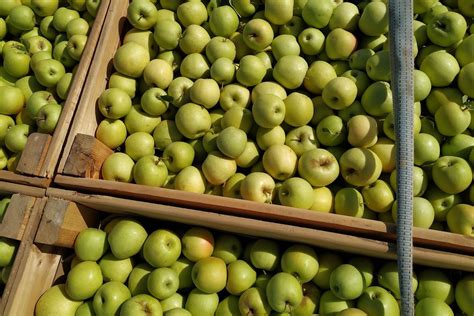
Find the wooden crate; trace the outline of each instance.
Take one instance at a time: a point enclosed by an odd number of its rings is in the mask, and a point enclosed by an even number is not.
[[[56,282],[65,282],[64,277],[73,253],[72,247],[77,234],[86,227],[97,227],[99,220],[109,215],[130,215],[193,226],[201,226],[249,237],[269,238],[298,243],[304,243],[315,247],[391,260],[396,258],[395,244],[371,239],[284,224],[272,223],[266,221],[220,214],[199,210],[191,212],[187,209],[179,207],[146,202],[129,200],[113,197],[83,194],[72,191],[53,188],[49,188],[42,218],[34,240],[24,252],[19,263],[20,271],[17,275],[4,315],[32,315],[35,305],[41,294]],[[466,271],[474,271],[474,257],[455,253],[414,247],[414,262],[422,265]]]
[[[4,170],[0,170],[0,180],[40,187],[47,187],[51,182],[57,167],[58,163],[68,131],[79,101],[83,88],[97,45],[109,7],[111,0],[102,0],[101,4],[90,32],[87,43],[84,49],[82,57],[79,63],[59,120],[53,135],[37,133],[32,133],[29,137],[25,148],[18,162],[15,172]]]
[[[252,218],[261,218],[272,221],[356,235],[386,241],[394,241],[396,237],[396,225],[384,223],[379,221],[322,213],[294,208],[215,196],[192,193],[140,185],[99,180],[102,163],[113,152],[94,137],[96,129],[101,119],[96,108],[97,99],[107,86],[107,79],[113,69],[112,60],[116,50],[120,45],[126,22],[127,1],[114,1],[111,5],[85,87],[58,168],[58,174],[54,180],[57,185],[75,190],[102,194],[197,209],[232,215],[241,215]],[[419,246],[474,255],[474,238],[446,232],[414,228],[414,243]]]
[[[4,311],[7,303],[11,298],[11,294],[14,288],[16,277],[21,273],[20,263],[25,252],[31,246],[39,224],[46,199],[44,198],[46,189],[25,186],[12,183],[8,183],[0,181],[0,194],[12,194],[11,201],[0,224],[0,236],[12,239],[19,241],[19,245],[15,259],[12,268],[11,273],[0,299],[0,315],[4,315]]]

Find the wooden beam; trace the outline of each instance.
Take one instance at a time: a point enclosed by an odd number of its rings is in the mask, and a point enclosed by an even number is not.
[[[48,134],[38,133],[33,133],[27,138],[27,143],[24,150],[21,155],[16,167],[16,171],[22,174],[33,176],[39,176],[42,167],[45,161],[47,153],[50,147],[52,136]]]

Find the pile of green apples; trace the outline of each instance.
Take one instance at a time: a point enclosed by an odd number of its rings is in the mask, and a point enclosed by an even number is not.
[[[15,259],[18,247],[18,241],[4,237],[0,237],[0,293],[3,293],[3,289],[7,282]],[[2,206],[0,201],[0,211]]]
[[[76,68],[80,60],[101,0],[29,0],[1,0],[0,5],[0,169],[15,170],[17,161],[26,144],[28,136],[34,132],[50,134],[54,132],[71,85]]]
[[[396,176],[394,120],[388,37],[388,9],[385,1],[297,0],[167,1],[133,0],[129,5],[127,15],[129,26],[113,58],[114,71],[110,74],[108,85],[96,102],[100,114],[95,137],[116,151],[105,160],[101,172],[103,179],[209,194],[392,222],[396,219]],[[414,227],[439,229],[473,236],[474,212],[474,188],[472,184],[474,159],[474,122],[471,118],[470,99],[474,97],[474,45],[472,0],[445,1],[429,0],[414,0],[415,16],[413,20],[415,44],[414,103],[415,164],[414,169]]]
[[[288,315],[301,316],[306,315],[359,316],[400,316],[400,294],[396,261],[378,261],[365,257],[325,251],[302,244],[291,244],[269,239],[244,237],[197,227],[180,227],[162,222],[158,225],[147,220],[146,229],[139,219],[116,217],[102,229],[88,228],[79,233],[74,245],[75,255],[64,283],[56,284],[42,295],[36,305],[36,316],[60,315],[65,316],[106,315],[135,316],[177,316]],[[474,314],[474,274],[464,274],[433,268],[415,267],[413,286],[416,303],[416,316],[453,316],[463,312],[467,315]]]

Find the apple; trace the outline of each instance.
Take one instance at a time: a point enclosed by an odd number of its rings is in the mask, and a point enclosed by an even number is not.
[[[302,288],[300,284],[296,278],[292,275],[288,273],[284,272],[280,272],[271,277],[266,287],[266,294],[269,304],[272,308],[274,310],[281,313],[284,312],[289,312],[300,304],[303,298],[303,293]]]
[[[419,167],[418,166],[414,166],[413,173],[413,196],[420,196],[424,194],[428,186],[428,175],[426,171]],[[393,170],[390,176],[390,183],[395,192],[397,189],[396,179],[397,175],[396,169],[394,170]]]
[[[343,300],[337,297],[332,291],[329,290],[324,292],[321,296],[319,304],[319,314],[324,315],[332,315],[330,314],[336,315],[337,313],[352,307],[355,305],[353,301],[347,300]]]
[[[354,51],[349,57],[349,64],[352,70],[353,69],[365,71],[366,71],[366,65],[369,58],[375,54],[375,53],[372,49],[366,48],[361,48],[359,49]]]
[[[219,6],[212,11],[209,18],[209,26],[213,34],[217,36],[221,36],[227,38],[231,36],[238,29],[239,23],[239,19],[237,14],[231,6],[223,5],[224,6]]]
[[[249,315],[249,314],[264,315],[269,315],[272,309],[267,301],[267,297],[265,293],[265,290],[257,287],[252,287],[247,290],[240,296],[239,301],[239,306],[240,314]]]
[[[382,265],[379,270],[377,276],[378,284],[385,289],[390,291],[396,299],[400,299],[399,276],[397,265],[396,261],[391,261]],[[415,273],[412,273],[412,290],[414,294],[417,289],[418,282],[417,277]],[[370,291],[366,292],[373,287],[368,287],[364,292],[370,296]]]
[[[144,156],[153,155],[155,150],[154,147],[154,141],[153,137],[149,134],[144,132],[137,132],[128,136],[125,141],[125,153],[129,156],[135,161],[137,161]]]
[[[293,55],[298,56],[300,53],[300,47],[295,36],[288,34],[283,34],[274,38],[271,44],[272,53],[276,60],[279,60],[282,56]]]
[[[471,113],[468,109],[462,108],[459,104],[452,102],[448,102],[443,104],[436,110],[435,117],[435,122],[438,130],[442,135],[447,136],[454,136],[463,132],[468,128],[471,120]]]
[[[134,296],[129,299],[122,304],[120,308],[120,315],[126,316],[130,316],[134,315],[141,316],[147,315],[156,316],[162,315],[162,308],[160,302],[156,299],[149,295],[145,294],[141,294]]]
[[[171,179],[174,179],[169,183],[165,182],[164,186],[168,188],[172,188],[185,191],[199,193],[204,193],[206,185],[206,179],[203,174],[200,170],[193,166],[188,166],[180,171],[178,174],[173,177],[171,174]],[[168,177],[170,178],[170,174]]]
[[[211,66],[210,70],[210,74],[211,78],[215,80],[218,83],[222,85],[231,83],[235,77],[235,66],[232,60],[225,57],[221,57],[216,59]]]
[[[180,142],[175,142],[168,145],[165,149],[163,153],[163,160],[166,166],[170,172],[174,172],[176,173],[185,168],[191,165],[194,159],[194,155],[195,155],[193,147],[189,144],[185,142],[179,141]]]
[[[177,308],[181,308],[185,305],[183,301],[184,299],[182,295],[178,293],[175,293],[166,299],[160,301],[160,304],[163,312],[166,312],[173,309]]]
[[[431,268],[420,270],[418,274],[418,286],[417,290],[415,294],[417,300],[421,301],[422,299],[429,298],[435,298],[441,300],[447,304],[451,304],[454,300],[454,287],[448,276],[445,271],[439,269]]]
[[[71,73],[66,73],[59,81],[56,86],[56,93],[59,97],[60,99],[65,100],[66,100],[69,93],[70,88],[72,84],[73,78],[73,74]]]
[[[103,278],[105,282],[114,281],[125,283],[129,276],[133,268],[134,261],[130,258],[120,259],[116,258],[111,252],[107,253],[100,259],[99,264],[102,274]]]
[[[271,94],[263,94],[256,99],[252,107],[252,113],[255,121],[260,127],[267,128],[272,128],[276,126],[281,124],[285,119],[286,107],[284,101],[276,96]]]
[[[95,312],[94,312],[92,300],[89,300],[84,302],[76,309],[75,314],[75,316],[87,316],[94,315]]]
[[[357,95],[357,87],[355,83],[350,79],[345,77],[336,77],[328,82],[324,88],[322,92],[322,96],[324,101],[327,105],[333,109],[339,110],[347,107],[352,104],[355,100]]]
[[[301,283],[305,283],[310,281],[314,278],[317,273],[319,268],[318,257],[315,252],[312,248],[305,245],[294,245],[286,249],[281,258],[281,267],[282,271],[293,275]]]
[[[258,127],[256,135],[257,143],[260,149],[265,150],[272,146],[277,144],[282,145],[285,143],[286,138],[284,129],[279,125],[272,128],[266,128]]]
[[[459,63],[462,67],[472,62],[474,62],[474,58],[471,56],[470,51],[472,48],[474,44],[474,35],[472,34],[463,39],[461,43],[456,47],[455,56]]]
[[[260,269],[267,271],[273,271],[279,266],[280,258],[279,246],[275,241],[267,239],[259,239],[253,243],[250,249],[250,259],[252,264],[255,268]]]
[[[37,112],[36,119],[36,124],[38,128],[38,132],[48,134],[52,134],[54,131],[59,120],[62,110],[62,106],[54,103],[50,103],[45,105]]]
[[[254,284],[256,280],[257,275],[254,269],[246,262],[242,260],[237,260],[228,264],[227,269],[227,278],[226,289],[230,294],[235,295],[240,295]]]
[[[4,267],[8,266],[12,264],[15,257],[18,246],[18,242],[14,240],[3,237],[0,237],[0,267]]]
[[[313,204],[310,208],[310,210],[318,211],[321,212],[330,213],[334,211],[334,198],[333,194],[329,188],[322,186],[324,187],[314,188],[313,191],[313,200],[314,200]]]
[[[126,129],[130,135],[137,132],[141,132],[152,133],[161,121],[161,117],[151,115],[144,111],[141,106],[137,104],[138,105],[133,105],[128,113],[125,117],[123,121]],[[152,109],[146,108],[150,111],[157,110],[156,108]],[[151,104],[147,103],[148,107]],[[151,88],[154,89],[160,89],[158,88]],[[153,105],[157,105],[155,104],[152,102]]]
[[[432,175],[434,183],[444,192],[452,194],[456,194],[461,192],[468,188],[472,180],[472,171],[467,161],[459,157],[449,156],[442,156],[434,164],[432,170]]]
[[[77,18],[68,23],[66,27],[66,33],[69,39],[74,35],[88,35],[90,28],[89,24],[88,23],[85,19],[81,18]]]
[[[445,51],[435,51],[426,56],[421,64],[420,69],[422,71],[428,76],[431,82],[432,86],[437,87],[444,87],[450,85],[458,74],[460,70],[459,64],[454,56],[450,54]]]
[[[224,183],[237,171],[237,165],[235,160],[225,155],[218,151],[210,152],[202,164],[202,170],[208,182],[214,185],[220,185]]]
[[[423,133],[419,133],[421,134],[415,135],[414,142],[415,153],[414,154],[414,159],[415,165],[421,166],[422,165],[432,163],[438,159],[440,155],[440,146],[438,142],[435,137],[429,134]]]
[[[214,248],[214,238],[212,233],[208,229],[196,227],[190,229],[183,235],[181,240],[182,246],[182,252],[186,258],[193,262],[195,262],[201,259],[209,257],[212,255]]]
[[[196,139],[202,136],[210,129],[211,125],[211,119],[209,113],[205,108],[193,103],[187,103],[179,108],[176,114],[175,119],[176,126],[179,132],[186,137],[190,139]],[[191,127],[188,123],[191,118],[194,123]]]
[[[426,199],[421,197],[413,197],[413,226],[416,227],[426,228],[430,228],[434,221],[435,215],[434,209],[430,202]],[[392,206],[392,216],[394,221],[397,222],[397,201],[395,201]]]
[[[230,315],[238,315],[240,314],[239,307],[239,296],[231,295],[227,296],[227,297],[220,301],[215,313],[215,315],[219,316]]]
[[[298,172],[300,176],[308,181],[313,187],[320,187],[328,185],[336,180],[339,174],[339,165],[335,157],[325,149],[317,148],[303,153],[298,162]]]
[[[205,293],[196,288],[190,291],[185,304],[185,308],[193,315],[198,315],[209,316],[214,315],[219,303],[219,298],[217,293],[210,293],[212,294]]]
[[[249,87],[254,86],[262,82],[266,74],[266,69],[265,65],[260,58],[254,55],[247,55],[242,57],[236,72],[236,78],[239,83],[244,86]]]
[[[444,302],[436,298],[430,298],[425,298],[419,301],[418,302],[415,307],[415,311],[416,315],[448,315],[455,316],[450,306]]]
[[[228,179],[224,185],[223,190],[223,196],[228,197],[238,198],[242,198],[241,192],[240,192],[243,179],[245,179],[246,176],[242,173],[237,172],[237,173],[232,176]],[[225,258],[221,258],[224,259],[225,261]]]
[[[59,61],[67,68],[75,67],[73,66],[78,62],[70,56],[67,49],[68,47],[68,40],[64,40],[54,45],[53,54],[54,59]],[[41,54],[39,53],[32,56],[30,64],[33,71],[37,68],[38,62],[45,59],[47,60],[51,59],[50,52],[46,52]]]
[[[303,30],[298,34],[298,42],[300,46],[303,53],[307,55],[312,56],[319,54],[323,50],[324,46],[325,36],[319,29],[310,27]]]
[[[54,87],[60,80],[65,74],[65,69],[62,63],[57,60],[53,59],[45,59],[47,60],[42,60],[38,62],[35,66],[34,71],[36,78],[40,84],[46,87]]]
[[[162,120],[156,127],[153,132],[153,136],[155,141],[155,146],[160,150],[164,150],[167,146],[173,142],[177,141],[181,141],[183,139],[183,135],[179,131],[177,127],[175,122],[170,120]]]
[[[119,259],[123,259],[131,257],[137,254],[140,250],[148,235],[146,231],[141,224],[141,223],[136,220],[128,219],[123,219],[117,222],[117,223],[108,235],[108,240],[111,250],[115,257]]]
[[[377,155],[369,149],[363,148],[351,148],[343,153],[339,160],[341,170],[341,174],[345,181],[350,184],[356,186],[365,186],[375,182],[380,176],[382,170],[381,162]]]
[[[376,212],[382,213],[391,210],[395,197],[393,191],[388,183],[379,179],[370,185],[363,188],[361,192],[365,203],[370,209]]]
[[[116,52],[113,59],[113,64],[116,70],[120,73],[127,76],[134,78],[141,77],[146,67],[150,61],[150,55],[147,49],[139,44],[132,42],[128,42],[119,47]]]
[[[206,6],[200,1],[192,1],[190,2],[185,2],[179,5],[176,10],[177,16],[181,24],[186,27],[192,24],[200,25],[209,18],[208,17]]]
[[[101,269],[99,265],[95,262],[91,261],[84,261],[79,263],[68,273],[67,278],[65,285],[65,289],[68,296],[73,300],[80,301],[85,300],[94,296],[95,292],[102,286],[103,280]]]
[[[378,130],[377,121],[373,117],[366,115],[354,115],[347,123],[348,135],[347,139],[350,144],[355,147],[370,147],[376,144],[378,139]]]
[[[110,148],[114,149],[120,146],[125,142],[127,134],[127,130],[126,126],[123,121],[118,119],[117,120],[107,119],[103,119],[99,124],[96,131],[96,138]]]
[[[28,138],[32,131],[32,127],[30,125],[22,124],[18,124],[11,127],[6,134],[4,141],[6,148],[10,151],[14,153],[18,153],[22,152],[26,145]]]
[[[252,112],[245,108],[238,106],[234,106],[227,110],[224,114],[220,122],[221,129],[225,129],[229,127],[234,127],[239,129],[246,133],[250,131],[253,126],[253,121]]]
[[[29,31],[33,29],[36,23],[36,19],[34,11],[28,6],[24,5],[20,5],[12,8],[9,13],[5,20],[10,30],[17,30],[20,32],[24,32]]]
[[[336,314],[338,316],[366,316],[367,314],[363,311],[357,308],[348,308],[341,311]]]
[[[292,176],[296,172],[297,164],[297,157],[294,151],[289,147],[285,145],[275,144],[266,149],[262,160],[265,171],[269,173],[272,177],[279,180],[283,180],[287,179]]]
[[[310,209],[314,202],[314,194],[313,189],[309,182],[302,178],[298,177],[292,177],[285,180],[282,184],[278,191],[279,202],[285,206],[295,207],[305,209]]]
[[[342,264],[332,271],[330,277],[330,287],[334,294],[339,298],[345,300],[350,300],[358,298],[362,293],[364,289],[364,283],[363,276],[357,268],[350,264]]]
[[[474,282],[474,276],[472,273],[466,275],[456,284],[455,291],[455,299],[457,304],[461,310],[463,312],[467,314],[474,312],[473,296]]]
[[[342,28],[335,28],[330,31],[327,35],[325,41],[325,51],[328,57],[333,60],[347,60],[349,57],[355,50],[357,46],[357,40],[355,36],[350,32]]]
[[[93,300],[93,306],[94,310],[97,315],[113,315],[119,312],[122,304],[126,301],[132,297],[129,290],[124,284],[115,281],[111,281],[106,283],[101,286],[95,294]]]
[[[447,215],[447,222],[450,232],[457,233],[469,236],[473,236],[474,208],[472,205],[466,204],[455,204],[449,211]]]
[[[127,19],[132,25],[134,27],[141,30],[147,30],[154,26],[157,21],[157,13],[158,11],[155,5],[150,1],[133,0],[128,6],[127,13]]]
[[[181,251],[181,242],[178,236],[172,231],[163,229],[159,229],[150,234],[143,245],[143,256],[145,259],[151,266],[159,268],[164,267],[169,267],[179,258]]]
[[[361,99],[361,103],[364,109],[369,115],[381,117],[387,115],[393,111],[393,102],[391,88],[389,83],[382,81],[378,81],[373,83],[367,88],[363,94]]]
[[[149,265],[145,263],[140,263],[135,265],[130,273],[127,281],[127,285],[130,291],[132,296],[140,294],[148,294],[147,282],[149,274],[155,269]]]
[[[78,301],[72,300],[66,293],[65,286],[64,284],[60,284],[51,287],[43,293],[36,304],[35,309],[35,315],[42,316],[57,314],[71,316],[75,315],[77,309],[82,303],[82,301]]]
[[[292,126],[297,127],[303,126],[309,123],[312,118],[314,113],[313,104],[310,98],[303,94],[296,92],[292,92],[288,97],[284,99],[285,109],[285,116],[284,121],[288,124]]]
[[[8,86],[0,86],[0,114],[9,115],[13,115],[17,114],[21,111],[25,104],[25,98],[20,88]]]
[[[383,2],[369,2],[364,8],[360,17],[358,24],[360,31],[366,35],[371,36],[377,36],[382,35],[388,32],[388,9],[387,5]]]
[[[343,188],[339,190],[335,193],[334,203],[334,207],[335,213],[348,216],[358,217],[362,217],[364,210],[364,202],[362,194],[358,190],[354,188]]]
[[[21,89],[27,101],[34,92],[40,91],[44,89],[39,83],[34,76],[26,76],[22,78],[21,78],[15,82],[15,86]]]
[[[178,289],[179,285],[179,279],[178,275],[176,271],[170,268],[163,267],[153,270],[147,277],[147,286],[149,293],[159,300],[163,300],[168,298],[172,295],[175,294]]]
[[[452,12],[447,12],[434,16],[427,24],[427,35],[429,39],[433,44],[445,47],[450,46],[458,42],[463,39],[467,26],[465,18],[459,13],[450,11]]]
[[[216,238],[214,250],[212,256],[220,258],[227,264],[235,261],[239,258],[242,251],[242,245],[239,239],[232,235],[226,234],[222,234]]]
[[[299,158],[303,153],[312,149],[317,149],[317,142],[313,128],[307,125],[295,128],[288,132],[285,139],[285,145],[289,146],[296,154]]]
[[[288,89],[295,89],[301,86],[305,78],[306,73],[308,70],[308,64],[305,59],[300,56],[287,55],[280,58],[277,62],[273,69],[273,76],[276,81],[284,87]]]
[[[285,89],[279,84],[275,82],[271,81],[266,81],[260,83],[253,88],[251,92],[251,100],[253,104],[261,95],[270,94],[271,94],[278,97],[283,100],[287,98],[287,93]]]
[[[357,308],[363,311],[369,315],[381,315],[394,316],[400,314],[400,310],[399,305],[397,301],[392,294],[383,288],[379,286],[371,286],[364,290],[357,302]]]
[[[302,17],[307,24],[311,26],[319,29],[323,28],[328,25],[331,17],[333,13],[335,5],[334,5],[333,1],[329,0],[318,1],[316,0],[308,0],[302,9]]]
[[[30,57],[28,51],[18,50],[20,49],[14,49],[3,54],[3,62],[4,70],[11,76],[15,78],[20,78],[25,76],[29,73]]]
[[[75,253],[78,258],[83,261],[96,261],[100,259],[107,251],[109,247],[107,239],[106,234],[103,230],[95,228],[90,227],[83,230],[78,234],[76,238],[74,243],[74,247]]]

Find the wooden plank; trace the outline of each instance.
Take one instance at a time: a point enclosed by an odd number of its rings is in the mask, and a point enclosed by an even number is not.
[[[85,47],[71,85],[70,90],[63,109],[62,114],[58,122],[57,127],[54,132],[51,142],[50,150],[48,150],[45,158],[40,170],[35,175],[43,177],[52,178],[59,162],[60,157],[68,132],[79,102],[80,97],[84,90],[84,84],[89,71],[104,24],[111,0],[101,0],[101,4],[94,21],[94,23],[88,36],[88,40]]]
[[[98,225],[99,219],[96,212],[87,208],[72,202],[60,199],[50,198],[46,204],[43,215],[36,234],[35,242],[45,244],[71,248],[74,244],[77,234],[88,227]]]
[[[120,35],[123,31],[127,13],[128,1],[111,1],[94,57],[89,71],[88,78],[85,83],[79,104],[66,141],[61,159],[58,166],[58,172],[62,173],[75,138],[76,134],[80,133],[90,135],[95,135],[95,131],[98,125],[96,109],[96,101],[107,85],[107,76],[113,70],[112,60],[116,50],[120,44]]]
[[[106,158],[114,152],[108,147],[94,137],[89,135],[81,134],[77,134],[75,138],[69,155],[66,162],[63,173],[69,175],[88,178],[99,179],[102,165]]]
[[[18,194],[14,194],[11,198],[11,201],[5,213],[3,218],[0,223],[0,236],[8,238],[17,240],[21,240],[25,232],[30,219],[30,217],[36,198],[29,196],[22,195]]]
[[[20,193],[24,195],[27,195],[35,197],[44,197],[46,190],[43,188],[25,185],[14,183],[2,181],[0,181],[0,193],[7,194]],[[1,175],[1,170],[0,173]]]
[[[133,184],[115,182],[102,180],[86,179],[57,175],[54,182],[63,187],[86,192],[90,192],[156,203],[160,203],[210,211],[220,213],[258,218],[295,225],[322,229],[353,234],[380,240],[396,241],[396,225],[383,222],[328,213],[317,212],[277,205],[257,203],[250,201],[180,191]],[[453,233],[414,228],[414,244],[440,250],[445,250],[474,255],[474,238]]]
[[[48,134],[36,133],[32,133],[28,138],[27,143],[24,150],[21,155],[16,168],[16,171],[22,174],[31,175],[37,176],[39,174],[41,167],[45,161],[46,156],[51,144],[52,136]]]
[[[47,196],[67,199],[100,211],[117,214],[131,214],[196,226],[202,226],[245,235],[305,243],[322,248],[386,259],[396,259],[396,247],[394,243],[304,227],[270,222],[264,220],[260,220],[178,207],[174,206],[154,204],[150,203],[96,195],[89,195],[52,188],[47,191]],[[474,271],[474,256],[414,247],[414,262],[430,266],[449,268],[454,265],[458,270]]]
[[[46,178],[34,177],[17,174],[13,172],[5,170],[0,170],[0,181],[10,182],[29,186],[41,188],[45,188],[49,186],[52,181],[52,179],[50,178]]]

